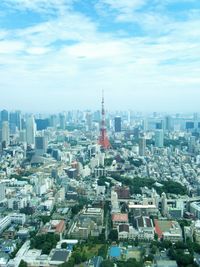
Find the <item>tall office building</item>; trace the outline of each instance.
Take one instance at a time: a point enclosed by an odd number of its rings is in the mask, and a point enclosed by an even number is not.
[[[56,128],[57,124],[57,116],[55,115],[51,115],[50,118],[50,126],[54,128]]]
[[[121,123],[121,117],[120,116],[116,116],[114,120],[114,126],[115,132],[121,132],[121,125],[122,121]]]
[[[49,119],[45,118],[47,119],[40,119],[42,118],[38,119],[35,120],[36,126],[37,131],[39,131],[47,129],[49,126]]]
[[[86,121],[86,129],[87,131],[91,131],[92,129],[92,116],[91,112],[87,112],[85,117]]]
[[[146,131],[144,132],[148,131],[148,118],[144,118],[142,122],[142,125],[143,131]]]
[[[194,153],[195,152],[196,142],[196,137],[195,136],[191,136],[188,143],[188,149],[189,153]]]
[[[10,140],[10,138],[9,125],[8,121],[3,121],[2,124],[2,142],[5,142],[6,146],[9,144]]]
[[[172,120],[171,116],[166,116],[165,119],[165,130],[170,131],[172,130]]]
[[[155,146],[161,148],[164,146],[164,133],[162,129],[158,130],[156,130],[155,133]]]
[[[26,142],[26,138],[27,140],[26,135],[26,130],[21,130],[19,133],[19,141],[22,142]]]
[[[8,111],[6,110],[2,110],[1,113],[1,122],[6,121],[8,121]]]
[[[145,155],[146,145],[146,141],[145,137],[140,137],[139,140],[139,154],[140,156],[144,156]]]
[[[65,114],[62,113],[60,114],[59,115],[60,128],[63,130],[65,130],[66,126],[66,118]]]
[[[16,128],[20,131],[22,127],[21,116],[21,112],[19,111],[14,111],[16,112],[11,112],[9,115],[9,121],[11,131],[12,129],[16,129]]]
[[[47,137],[45,136],[36,136],[35,139],[35,153],[38,155],[44,155],[42,154],[46,153],[48,144]]]
[[[17,125],[16,127],[15,113],[14,112],[10,112],[9,117],[9,124],[10,132],[11,134],[15,134],[16,133],[16,129]]]
[[[156,122],[156,129],[161,130],[159,129],[164,129],[164,122],[162,119],[160,122]]]
[[[27,144],[33,146],[33,147],[35,146],[35,142],[36,126],[35,121],[33,115],[32,115],[28,117],[26,121],[26,136]]]

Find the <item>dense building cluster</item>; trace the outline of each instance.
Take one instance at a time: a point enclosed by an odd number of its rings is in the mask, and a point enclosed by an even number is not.
[[[103,106],[103,122],[99,111],[71,111],[53,115],[31,114],[24,114],[19,111],[11,112],[1,110],[0,145],[0,266],[4,267],[33,266],[73,266],[81,263],[85,266],[124,266],[130,262],[134,266],[198,266],[200,262],[200,126],[199,114],[142,114],[134,112],[111,112],[106,114]],[[102,142],[104,133],[109,146]]]

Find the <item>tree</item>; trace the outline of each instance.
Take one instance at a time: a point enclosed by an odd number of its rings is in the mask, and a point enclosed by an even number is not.
[[[135,258],[130,258],[130,260],[129,258],[125,264],[125,267],[134,267],[132,266],[137,267],[141,267],[144,265],[140,262],[137,262]]]
[[[33,207],[27,206],[27,207],[20,209],[20,213],[23,213],[27,215],[30,215],[34,214],[35,211]]]
[[[62,249],[66,249],[67,247],[67,243],[62,243],[61,246]]]
[[[59,240],[59,236],[51,233],[46,233],[48,234],[41,234],[36,236],[31,239],[31,248],[42,249],[42,253],[47,254],[49,254],[51,250],[51,249],[55,248],[57,243]]]
[[[154,238],[157,242],[158,238],[158,234],[156,232],[154,235]]]
[[[193,255],[189,254],[179,253],[181,254],[177,254],[176,256],[176,260],[179,266],[186,266],[190,264],[193,264]]]
[[[151,254],[150,253],[147,257],[146,255],[144,260],[146,261],[150,261],[153,262],[154,258],[155,257]]]
[[[71,257],[68,262],[62,263],[64,264],[59,265],[59,267],[74,267],[74,258]]]
[[[71,208],[72,218],[80,212],[78,211],[81,211],[82,210],[84,205],[83,204],[80,204],[76,205]]]
[[[21,261],[19,265],[19,267],[27,267],[28,266],[26,262],[22,260]]]
[[[107,249],[108,249],[106,244],[103,245],[103,246],[99,248],[98,252],[98,256],[102,256],[105,260],[107,253]]]
[[[80,252],[74,252],[72,255],[72,256],[74,259],[75,264],[80,264],[82,261],[82,256]]]
[[[51,217],[46,215],[43,215],[39,217],[43,223],[44,224],[45,224],[51,220]]]
[[[81,261],[84,262],[88,261],[87,260],[87,257],[85,253],[83,253],[81,257]]]
[[[118,234],[117,230],[113,229],[112,229],[109,234],[109,239],[112,241],[117,241],[118,239]]]
[[[151,248],[151,254],[156,254],[157,248],[154,244]]]
[[[114,263],[110,260],[107,259],[107,260],[102,261],[101,265],[99,266],[102,267],[114,267]]]

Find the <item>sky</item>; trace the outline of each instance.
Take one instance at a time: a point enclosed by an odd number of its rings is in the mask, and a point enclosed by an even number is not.
[[[101,104],[101,94],[104,89],[106,110],[136,110],[145,112],[149,111],[184,112],[200,112],[200,0],[194,0],[0,0],[0,109],[6,108],[10,110],[19,109],[23,111],[42,112],[50,112],[74,109],[99,109]]]

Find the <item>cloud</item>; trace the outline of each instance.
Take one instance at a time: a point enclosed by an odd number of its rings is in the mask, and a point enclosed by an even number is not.
[[[66,9],[68,9],[73,0],[2,0],[2,4],[4,4],[10,9],[28,11],[33,11],[41,13],[52,14],[53,14],[57,12],[62,14]]]
[[[170,1],[165,1],[165,5],[161,8],[155,0],[153,9],[147,6],[149,1],[125,1],[99,0],[97,11],[99,7],[111,17],[105,15],[105,30],[101,28],[102,17],[86,12],[78,6],[78,2],[66,1],[37,0],[33,1],[6,0],[7,8],[13,12],[20,12],[24,10],[33,16],[32,11],[50,15],[42,22],[38,22],[36,25],[13,29],[0,28],[0,73],[1,77],[0,86],[0,91],[4,92],[0,104],[8,103],[9,107],[15,107],[14,102],[19,103],[18,107],[23,109],[48,110],[52,109],[61,110],[71,108],[98,108],[101,89],[105,89],[108,104],[110,108],[115,108],[162,109],[166,110],[180,108],[182,103],[176,103],[182,94],[185,99],[185,103],[190,99],[189,92],[194,93],[199,89],[200,83],[199,77],[200,65],[200,32],[199,28],[200,18],[194,10],[188,12],[188,16],[183,20],[175,20],[168,11],[163,16],[163,10]],[[132,27],[135,22],[139,25],[140,29],[134,36]],[[121,30],[126,34],[120,35]],[[173,107],[168,105],[173,102]]]

